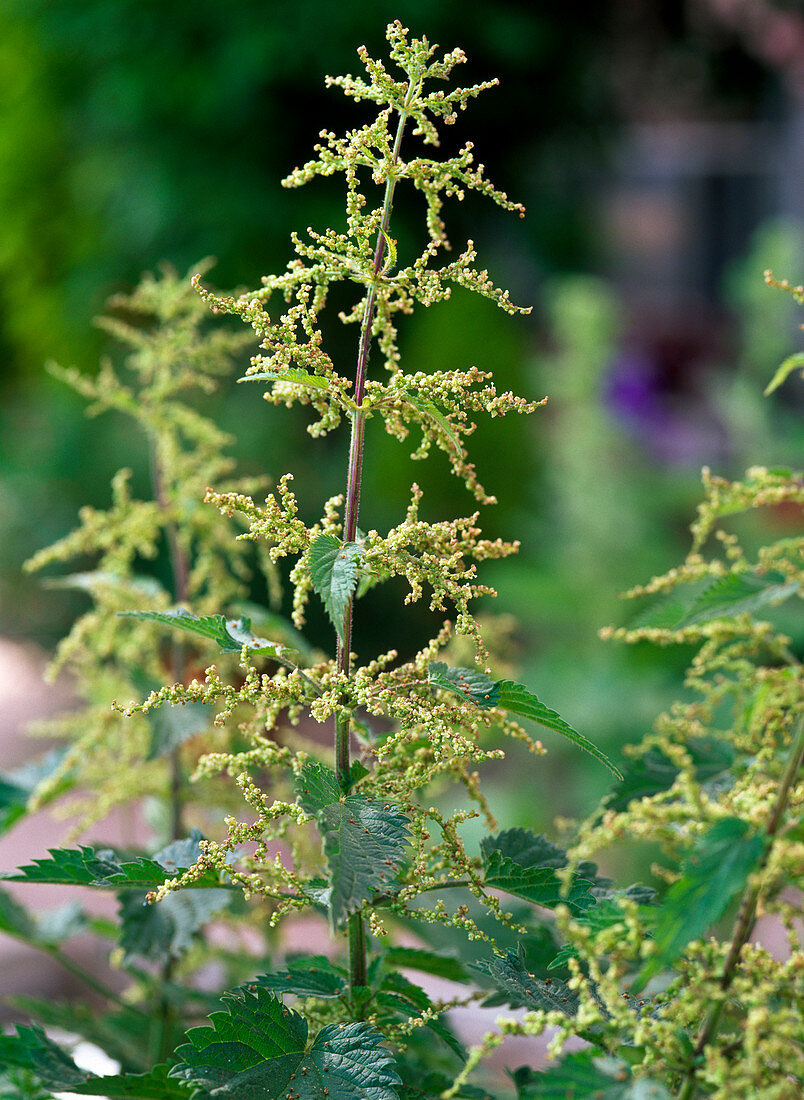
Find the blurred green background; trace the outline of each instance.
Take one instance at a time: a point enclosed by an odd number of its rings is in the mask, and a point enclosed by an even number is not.
[[[86,421],[82,401],[43,373],[47,358],[91,372],[112,348],[91,322],[107,298],[165,259],[183,271],[209,253],[219,261],[209,280],[221,288],[249,285],[288,262],[290,230],[340,224],[343,198],[337,181],[320,181],[300,191],[282,190],[279,179],[308,156],[321,127],[340,131],[364,117],[323,76],[358,70],[357,45],[383,55],[385,23],[397,17],[417,34],[468,53],[463,82],[499,75],[502,85],[474,103],[448,137],[455,146],[470,138],[491,179],[529,208],[524,223],[473,197],[445,211],[455,247],[471,236],[494,277],[535,312],[515,321],[464,295],[405,321],[402,347],[408,371],[475,365],[496,372],[499,387],[551,402],[527,422],[483,423],[472,440],[481,480],[500,500],[483,518],[487,533],[522,540],[520,556],[485,571],[501,595],[492,611],[516,616],[508,657],[528,685],[611,755],[643,733],[678,688],[687,654],[618,649],[597,640],[598,627],[625,618],[616,593],[676,563],[685,552],[703,463],[731,475],[750,463],[796,462],[801,387],[765,403],[760,391],[780,360],[801,345],[790,301],[763,285],[764,268],[801,282],[804,157],[804,18],[797,3],[677,4],[646,0],[604,0],[557,5],[523,0],[376,0],[372,5],[328,0],[171,4],[142,0],[6,0],[0,7],[0,361],[1,635],[51,648],[82,606],[80,595],[43,590],[39,580],[20,576],[22,560],[72,527],[81,504],[106,505],[111,474],[128,464],[146,492],[145,451],[111,416]],[[315,443],[304,433],[304,412],[269,409],[252,389],[230,385],[216,397],[215,418],[236,432],[242,472],[293,473],[309,515],[344,484],[346,434]],[[586,812],[608,784],[606,772],[551,741],[551,755],[533,765],[534,782],[511,783],[499,769],[491,776],[493,808],[509,823],[549,829],[553,816]],[[371,528],[399,522],[413,476],[425,487],[426,518],[445,518],[473,508],[438,456],[411,470],[406,449],[371,425],[361,524]],[[403,610],[389,585],[359,618],[356,646],[363,657],[393,643],[409,653],[430,634],[434,618],[421,609]],[[412,234],[422,211],[402,196],[396,230]],[[334,351],[346,364],[355,356],[351,328]],[[323,616],[311,629],[327,645]]]

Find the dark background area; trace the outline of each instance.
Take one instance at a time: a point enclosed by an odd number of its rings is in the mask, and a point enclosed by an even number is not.
[[[83,606],[80,595],[49,591],[19,572],[25,558],[72,527],[81,504],[106,505],[111,474],[127,464],[145,493],[145,449],[113,416],[87,421],[80,400],[42,372],[48,358],[91,372],[113,348],[91,322],[107,298],[165,259],[183,271],[210,253],[218,259],[209,281],[223,288],[258,284],[260,275],[285,268],[291,229],[341,224],[343,195],[336,180],[284,191],[279,180],[308,157],[321,127],[340,132],[366,117],[323,77],[358,70],[357,44],[383,57],[385,24],[394,17],[448,49],[459,44],[470,57],[459,78],[468,84],[498,75],[502,83],[471,105],[448,137],[455,147],[470,138],[493,181],[529,208],[524,222],[475,197],[446,208],[447,231],[457,248],[470,236],[495,279],[535,312],[515,321],[464,295],[406,321],[402,346],[407,371],[475,365],[496,372],[499,387],[551,402],[528,422],[485,423],[472,439],[481,480],[500,500],[483,518],[488,534],[522,539],[521,556],[486,570],[501,595],[492,611],[516,615],[508,658],[524,681],[609,753],[641,735],[678,687],[685,655],[616,649],[597,640],[597,628],[625,616],[616,593],[677,562],[686,549],[703,463],[731,475],[752,463],[794,462],[801,453],[800,385],[765,403],[760,392],[780,360],[801,346],[791,303],[762,283],[763,269],[801,282],[804,157],[804,20],[799,3],[711,0],[683,4],[628,0],[556,5],[510,0],[334,4],[325,0],[167,5],[146,0],[8,0],[0,9],[0,177],[0,515],[4,550],[0,574],[0,634],[50,649]],[[316,443],[304,433],[305,412],[268,409],[253,391],[232,385],[215,398],[215,419],[238,433],[235,450],[244,473],[294,471],[309,516],[344,483],[346,433]],[[406,449],[374,427],[369,437],[362,525],[382,528],[400,520],[413,476],[425,486],[428,518],[447,518],[474,507],[437,456],[411,471]],[[606,773],[553,743],[530,785],[495,772],[492,803],[513,823],[546,829],[555,813],[585,813],[607,783]],[[393,644],[412,650],[431,632],[434,616],[400,607],[391,586],[376,595],[358,622],[357,647],[363,657]],[[422,210],[401,196],[399,237],[414,233]],[[354,333],[336,336],[335,354],[347,364],[354,356]],[[323,616],[311,624],[317,642],[329,644]]]

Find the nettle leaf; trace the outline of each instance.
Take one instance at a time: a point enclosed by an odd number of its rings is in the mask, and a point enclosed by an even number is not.
[[[419,971],[460,983],[468,981],[467,969],[456,956],[439,955],[425,949],[399,946],[390,946],[384,950],[383,959],[386,965],[394,969],[403,968]]]
[[[299,803],[308,814],[315,817],[327,806],[338,801],[343,795],[334,772],[329,768],[317,761],[307,760],[304,765],[296,784],[296,789]]]
[[[575,1016],[579,1006],[579,996],[561,980],[548,977],[540,979],[528,971],[521,945],[517,951],[507,951],[504,956],[485,960],[477,965],[478,969],[489,975],[496,989],[505,996],[505,1001],[513,1007],[524,1007],[535,1010],[559,1011],[568,1016]]]
[[[404,401],[424,416],[429,418],[437,424],[451,449],[459,458],[463,452],[460,440],[452,425],[445,414],[432,402],[427,401],[415,394],[406,391],[404,395]]]
[[[789,579],[779,572],[771,571],[762,574],[749,571],[729,573],[713,580],[699,581],[680,586],[667,596],[640,612],[629,624],[631,628],[658,628],[676,630],[720,618],[731,617],[746,613],[752,613],[766,606],[779,604],[800,590],[800,583]]]
[[[308,1046],[308,1022],[266,990],[258,988],[254,994],[243,988],[223,996],[223,1010],[210,1015],[211,1027],[192,1028],[187,1034],[188,1042],[175,1052],[182,1061],[171,1069],[170,1076],[224,1097],[246,1100],[284,1100],[289,1091],[296,1100],[398,1100],[397,1085],[401,1083],[390,1053],[382,1046],[383,1036],[376,1028],[364,1023],[325,1026]]]
[[[88,886],[118,889],[127,887],[147,889],[156,889],[181,868],[163,864],[156,858],[140,857],[133,860],[122,860],[111,850],[96,851],[90,847],[82,846],[76,849],[49,849],[49,858],[35,859],[31,864],[21,867],[17,873],[9,872],[0,873],[0,880]],[[221,888],[218,873],[211,869],[193,883],[194,888]],[[193,860],[184,865],[189,868]]]
[[[288,647],[257,636],[251,631],[250,620],[246,617],[228,620],[221,614],[199,617],[181,608],[173,611],[132,611],[118,612],[119,615],[136,619],[154,621],[207,639],[216,643],[221,651],[229,653],[240,653],[244,645],[252,652],[269,657],[280,658],[293,652]]]
[[[330,891],[328,899],[332,923],[335,928],[350,914],[356,911],[379,890],[385,891],[402,864],[409,837],[407,816],[390,804],[356,795],[347,796],[341,792],[334,772],[320,763],[307,761],[295,785],[300,802],[306,812],[316,816],[330,873]]]
[[[598,897],[596,904],[575,919],[577,924],[595,934],[613,927],[625,921],[626,914],[618,899],[622,897],[635,901],[639,904],[644,923],[649,925],[655,918],[659,911],[656,907],[649,905],[655,895],[655,891],[648,887],[636,885],[602,898]],[[548,966],[548,970],[561,969],[566,966],[569,958],[577,956],[577,949],[573,944],[568,943],[563,945]],[[646,930],[647,935],[652,934]]]
[[[426,991],[400,974],[394,972],[384,975],[375,997],[375,1004],[407,1019],[413,1018],[434,1007]],[[425,1026],[435,1035],[462,1061],[466,1061],[466,1052],[464,1047],[446,1024],[437,1016],[433,1016]]]
[[[688,943],[702,935],[722,914],[733,897],[742,890],[749,875],[758,865],[766,849],[766,838],[751,833],[750,824],[738,818],[724,818],[713,825],[697,840],[682,869],[681,877],[672,884],[664,896],[654,930],[656,949],[632,987],[632,992],[638,992],[656,973],[673,964]]]
[[[620,811],[625,810],[631,801],[654,795],[669,790],[680,773],[680,769],[655,745],[646,753],[629,764],[621,781],[613,789],[605,801],[605,808]],[[703,738],[690,738],[685,747],[695,767],[694,775],[698,782],[703,783],[727,771],[736,760],[736,752],[733,746],[716,738],[707,737]]]
[[[10,772],[0,774],[0,835],[8,831],[26,814],[28,800],[36,788],[53,774],[59,766],[66,752],[65,747],[53,750],[34,760],[28,762]],[[71,782],[65,775],[58,787],[58,794],[68,788]]]
[[[328,615],[339,637],[343,640],[346,614],[359,577],[361,560],[364,554],[363,546],[353,542],[343,543],[333,535],[323,534],[315,539],[309,549],[310,574],[314,590],[322,600]]]
[[[85,1083],[92,1075],[78,1068],[66,1052],[48,1037],[39,1025],[17,1025],[17,1035],[0,1035],[0,1065],[13,1066],[29,1070],[47,1087],[66,1091]]]
[[[555,1066],[540,1072],[524,1066],[511,1074],[517,1089],[517,1100],[670,1100],[671,1095],[663,1084],[646,1078],[635,1079],[627,1063],[618,1058],[596,1054],[594,1050],[589,1049],[567,1055]]]
[[[329,390],[329,381],[324,377],[310,374],[302,370],[289,368],[281,372],[260,372],[246,375],[237,379],[237,383],[257,381],[277,381],[291,383],[308,388],[324,390]]]
[[[151,730],[151,741],[147,759],[152,760],[168,754],[192,738],[208,730],[214,717],[210,705],[197,702],[190,702],[182,704],[164,704],[147,712],[146,716]]]
[[[566,904],[574,915],[584,912],[596,903],[591,890],[596,884],[594,879],[575,872],[567,890],[556,872],[567,863],[566,853],[544,837],[523,829],[504,830],[499,835],[482,838],[481,853],[484,869],[484,885],[491,888],[503,890],[538,905],[553,909],[560,904]],[[581,870],[591,869],[594,876],[593,864]]]
[[[99,1094],[111,1100],[119,1098],[131,1098],[131,1100],[188,1100],[188,1091],[177,1081],[170,1078],[168,1066],[160,1063],[144,1074],[132,1074],[110,1075],[92,1078],[82,1086],[63,1090],[71,1093],[95,1096]]]
[[[801,368],[804,375],[804,352],[795,353],[784,360],[773,376],[770,382],[763,392],[766,397],[772,393],[784,383],[791,373],[800,368]]]
[[[483,710],[499,708],[517,716],[527,718],[565,737],[603,763],[618,779],[622,778],[621,774],[604,753],[571,726],[556,712],[541,702],[536,695],[520,684],[511,680],[495,680],[476,669],[448,666],[443,662],[430,662],[428,678],[431,684],[455,694]]]
[[[286,971],[260,976],[248,987],[259,986],[273,993],[291,993],[299,997],[336,998],[348,991],[348,976],[345,970],[333,964],[324,956],[304,956],[288,962]]]
[[[119,917],[121,925],[120,945],[124,952],[123,964],[128,966],[137,956],[161,964],[181,956],[193,945],[196,935],[209,920],[229,903],[233,895],[227,889],[211,889],[199,890],[188,888],[169,894],[157,903],[149,904],[146,895],[140,892],[123,891],[119,896],[120,904]]]
[[[378,891],[387,890],[402,865],[409,839],[408,820],[404,814],[390,804],[357,796],[350,796],[323,809],[318,818],[318,827],[323,839],[331,881],[330,912],[333,926],[338,927],[350,914],[355,912]]]

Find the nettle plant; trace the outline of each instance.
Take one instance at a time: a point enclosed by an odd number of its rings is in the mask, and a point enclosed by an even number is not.
[[[32,569],[93,553],[96,567],[55,582],[86,590],[94,604],[61,646],[55,666],[71,670],[85,706],[46,730],[69,738],[66,751],[6,780],[1,793],[6,828],[30,809],[54,803],[87,827],[119,805],[145,801],[158,842],[146,852],[60,848],[5,879],[90,886],[118,894],[118,921],[90,917],[76,906],[39,918],[0,892],[0,930],[39,947],[73,970],[102,999],[99,1009],[17,997],[16,1004],[39,1022],[0,1039],[3,1096],[46,1097],[52,1091],[100,1096],[404,1100],[491,1095],[470,1075],[506,1034],[555,1030],[553,1054],[573,1035],[590,1044],[545,1072],[517,1069],[506,1088],[510,1095],[626,1098],[707,1095],[798,1095],[801,1051],[800,950],[782,963],[748,942],[756,913],[776,909],[797,936],[789,888],[801,873],[798,767],[802,752],[800,668],[785,637],[753,614],[801,591],[800,543],[785,537],[750,561],[732,535],[722,535],[725,557],[706,559],[700,550],[721,515],[803,502],[802,481],[788,472],[754,470],[744,484],[709,479],[691,559],[645,591],[675,593],[631,638],[702,643],[689,684],[701,697],[663,718],[623,778],[597,748],[522,684],[496,677],[471,602],[492,592],[476,578],[477,564],[515,552],[518,544],[481,538],[477,514],[438,523],[421,518],[422,492],[414,483],[403,520],[385,535],[358,527],[365,424],[374,415],[399,439],[421,432],[416,459],[438,447],[479,504],[490,503],[465,450],[475,414],[528,413],[543,404],[497,392],[488,374],[474,368],[405,375],[397,348],[396,315],[445,300],[455,284],[519,311],[476,265],[473,244],[448,263],[441,201],[474,190],[521,213],[474,165],[468,144],[454,158],[402,157],[408,140],[437,147],[438,128],[490,84],[432,91],[464,57],[459,49],[436,61],[434,48],[393,23],[387,33],[399,80],[361,50],[369,79],[333,79],[349,97],[378,104],[376,121],[341,138],[324,131],[315,159],[286,179],[289,187],[341,172],[346,179],[346,230],[293,236],[296,259],[252,293],[226,298],[172,274],[145,281],[105,324],[130,347],[125,376],[107,363],[95,380],[59,372],[102,410],[133,416],[150,441],[153,499],[135,500],[126,470],[116,476],[111,509],[82,511],[80,528],[32,560]],[[319,522],[306,524],[287,474],[260,505],[256,485],[228,483],[227,438],[183,400],[186,391],[211,392],[244,345],[243,336],[208,324],[209,307],[244,320],[261,343],[244,378],[274,404],[311,406],[314,438],[349,423],[351,434],[344,492],[325,502]],[[499,831],[480,789],[478,767],[501,758],[499,733],[544,753],[520,718],[570,739],[613,770],[619,783],[570,851],[521,827]],[[362,664],[351,649],[353,619],[366,592],[394,576],[408,581],[408,603],[429,595],[431,609],[454,616],[411,661],[390,650]],[[628,834],[661,844],[663,893],[602,878],[588,856]],[[358,329],[355,376],[341,375],[325,349],[319,319],[333,284],[354,286],[354,306],[339,318]],[[422,253],[403,268],[390,221],[396,185],[413,185],[425,199],[427,232]],[[129,980],[122,995],[76,965],[61,944],[87,927],[111,941],[113,962]],[[468,1053],[444,1013],[482,1001],[526,1009]],[[101,1077],[81,1069],[41,1026],[77,1031],[120,1063],[120,1073]],[[306,611],[311,599],[321,599],[333,626],[333,656],[319,653],[303,639]],[[330,924],[317,954],[291,954],[287,932],[313,913]],[[700,939],[741,890],[744,895],[731,939]],[[290,557],[293,623],[281,619],[278,562]],[[462,983],[464,991],[446,1002],[429,996],[427,975]],[[142,575],[143,560],[160,556],[170,564],[170,585]],[[467,849],[460,827],[478,817],[488,829],[477,850]],[[270,607],[249,605],[247,581],[255,571],[268,589]],[[368,375],[374,348],[385,362],[379,379]],[[331,754],[316,731],[331,730]]]

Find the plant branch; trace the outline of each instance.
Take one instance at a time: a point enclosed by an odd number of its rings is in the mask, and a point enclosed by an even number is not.
[[[753,927],[757,906],[762,889],[761,873],[768,861],[773,839],[779,831],[791,791],[804,758],[804,715],[798,721],[794,732],[791,750],[782,776],[766,830],[769,843],[759,868],[743,894],[730,946],[718,984],[722,995],[716,1004],[712,1006],[700,1030],[694,1052],[694,1058],[696,1062],[716,1035],[726,1002],[726,995],[736,974],[742,949],[748,941]],[[695,1064],[689,1070],[678,1094],[678,1100],[691,1100],[695,1091]]]

